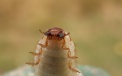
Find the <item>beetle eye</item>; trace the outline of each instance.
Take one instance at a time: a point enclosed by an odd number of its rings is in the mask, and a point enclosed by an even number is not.
[[[65,36],[64,35],[63,33],[59,33],[57,36],[61,38]]]
[[[51,35],[50,32],[46,32],[45,35],[47,36]]]

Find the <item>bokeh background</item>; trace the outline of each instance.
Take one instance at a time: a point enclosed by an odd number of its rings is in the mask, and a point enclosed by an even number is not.
[[[23,65],[27,62],[33,60],[33,56],[27,52],[34,51],[38,42],[42,37],[42,34],[37,30],[41,29],[42,31],[46,31],[46,29],[53,27],[60,27],[64,29],[69,32],[72,39],[75,42],[77,51],[78,59],[78,64],[83,65],[89,65],[102,68],[111,74],[111,76],[122,76],[122,0],[0,0],[0,74],[11,70],[19,66]]]

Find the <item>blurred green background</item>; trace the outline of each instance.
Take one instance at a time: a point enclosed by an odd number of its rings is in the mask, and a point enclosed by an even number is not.
[[[73,41],[75,42],[77,51],[78,59],[78,64],[83,65],[89,65],[102,68],[104,69],[112,75],[110,76],[122,76],[122,0],[0,0],[0,73],[6,72],[23,65],[27,62],[33,60],[33,56],[27,52],[34,51],[38,42],[42,37],[42,34],[37,30],[41,29],[42,31],[46,31],[46,29],[56,26],[56,27],[60,27],[64,29],[68,32],[70,32],[70,35]]]

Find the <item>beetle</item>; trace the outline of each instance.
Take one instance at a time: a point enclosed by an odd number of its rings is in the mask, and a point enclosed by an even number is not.
[[[49,29],[45,32],[40,31],[42,30],[38,30],[43,34],[44,34],[43,38],[40,40],[36,48],[36,51],[34,52],[29,52],[34,55],[34,62],[30,63],[32,62],[25,63],[33,66],[34,66],[36,71],[35,71],[37,76],[83,76],[78,74],[82,74],[81,73],[77,68],[76,62],[75,62],[77,57],[78,58],[75,54],[76,50],[75,52],[75,47],[73,42],[69,36],[69,33],[65,32],[62,28],[54,27]]]

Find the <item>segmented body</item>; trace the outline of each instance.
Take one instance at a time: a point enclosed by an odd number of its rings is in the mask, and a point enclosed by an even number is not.
[[[34,65],[35,69],[35,75],[38,76],[83,76],[81,72],[77,69],[77,66],[75,60],[77,57],[75,55],[75,49],[73,41],[71,41],[69,35],[65,35],[64,38],[57,40],[53,39],[52,41],[52,39],[48,39],[47,36],[44,36],[39,42],[36,48],[36,50],[34,54],[33,52],[34,56],[34,63],[27,63],[33,65]],[[45,45],[47,46],[42,46]]]

